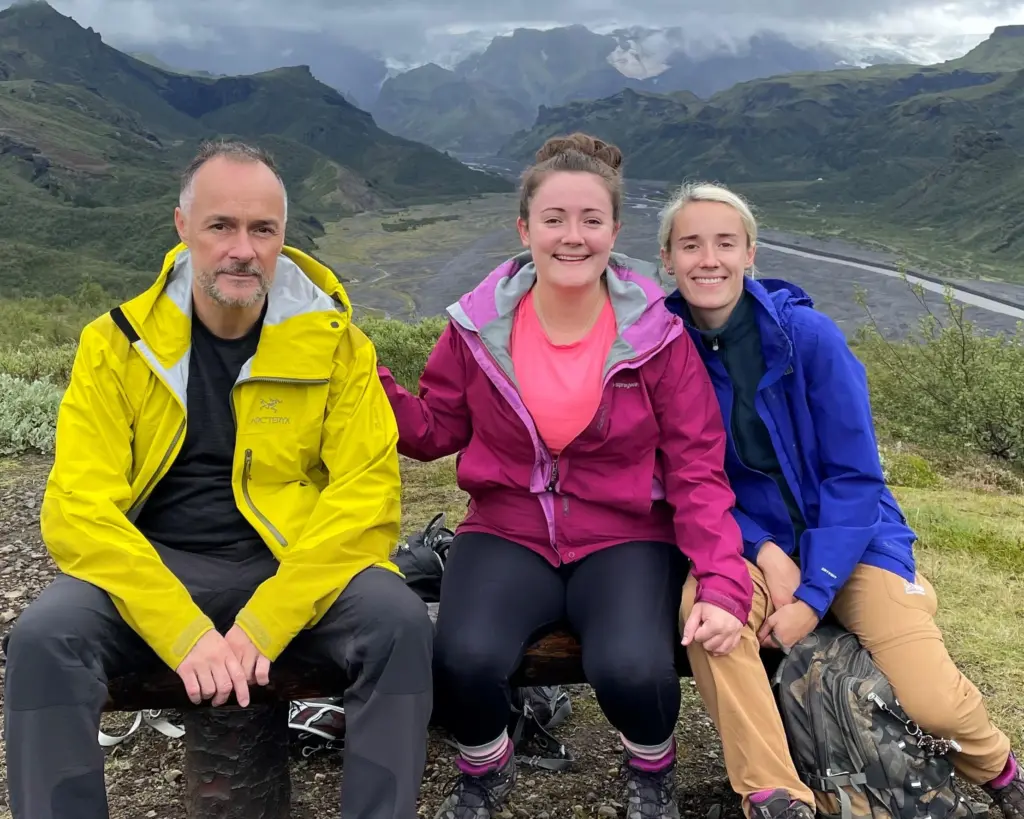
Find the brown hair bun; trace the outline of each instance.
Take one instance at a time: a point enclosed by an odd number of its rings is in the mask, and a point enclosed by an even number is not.
[[[537,164],[544,162],[557,156],[571,151],[575,151],[596,159],[607,165],[614,171],[619,172],[623,162],[623,154],[617,146],[581,132],[577,132],[568,136],[549,138],[536,153],[535,159]]]

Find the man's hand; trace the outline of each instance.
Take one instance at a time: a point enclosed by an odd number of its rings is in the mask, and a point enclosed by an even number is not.
[[[764,543],[758,552],[756,563],[763,573],[774,609],[778,609],[795,601],[793,595],[801,582],[801,573],[799,565],[775,543],[770,541]]]
[[[228,641],[215,630],[210,630],[202,636],[175,671],[183,681],[190,700],[197,705],[204,699],[213,698],[212,705],[217,706],[224,704],[234,689],[239,706],[246,707],[250,701],[245,675]]]
[[[683,630],[682,645],[687,646],[694,641],[700,642],[709,653],[718,656],[727,655],[738,645],[742,629],[744,624],[737,618],[723,609],[706,602],[698,602],[694,606]]]
[[[258,650],[249,637],[239,626],[235,625],[226,634],[226,641],[231,648],[242,669],[248,682],[266,686],[269,682],[270,661]]]
[[[818,615],[804,601],[796,600],[795,602],[782,606],[766,620],[758,634],[758,638],[762,646],[772,648],[780,648],[785,651],[803,639],[815,628],[819,621]]]

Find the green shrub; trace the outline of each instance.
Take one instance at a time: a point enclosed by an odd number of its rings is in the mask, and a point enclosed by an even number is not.
[[[940,478],[925,458],[920,455],[905,451],[899,446],[893,448],[880,446],[879,452],[885,478],[889,485],[923,489],[937,487],[941,482]]]
[[[416,392],[419,378],[424,368],[428,357],[446,324],[446,319],[439,317],[430,317],[413,324],[389,319],[367,318],[357,323],[375,345],[379,363],[389,368],[396,381],[410,391]]]
[[[1019,325],[1015,334],[985,335],[964,318],[964,305],[955,303],[950,289],[945,290],[945,323],[926,306],[920,286],[910,285],[927,312],[920,321],[917,337],[897,344],[886,339],[873,321],[860,332],[856,350],[868,369],[873,403],[880,423],[897,439],[957,451],[970,450],[1004,460],[1017,467],[1024,467],[1024,325]]]
[[[60,387],[44,380],[28,381],[0,372],[0,456],[18,455],[33,452],[47,455],[53,453],[57,415],[63,391]]]
[[[47,347],[34,345],[26,345],[13,349],[0,349],[0,372],[26,380],[33,381],[39,379],[48,380],[65,387],[69,380],[77,347],[73,344],[65,344]]]

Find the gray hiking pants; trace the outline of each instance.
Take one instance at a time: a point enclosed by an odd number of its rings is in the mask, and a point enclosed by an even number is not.
[[[7,771],[13,819],[108,819],[103,752],[97,738],[108,679],[125,673],[159,667],[159,658],[121,618],[105,591],[69,576],[59,576],[21,615],[8,638],[4,713]],[[347,730],[344,757],[342,816],[346,819],[415,819],[426,753],[426,735],[432,707],[432,626],[424,603],[392,572],[372,567],[357,575],[317,626],[299,633],[285,652],[301,662],[338,664],[352,682],[344,696]],[[276,571],[277,563],[268,550],[239,563],[158,547],[163,559],[223,634],[258,585]]]

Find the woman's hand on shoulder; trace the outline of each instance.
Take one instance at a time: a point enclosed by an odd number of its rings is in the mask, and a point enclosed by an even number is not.
[[[683,628],[682,645],[687,646],[695,641],[702,644],[707,652],[716,656],[724,656],[734,650],[739,643],[744,624],[736,617],[723,609],[706,602],[698,602],[694,606]]]

